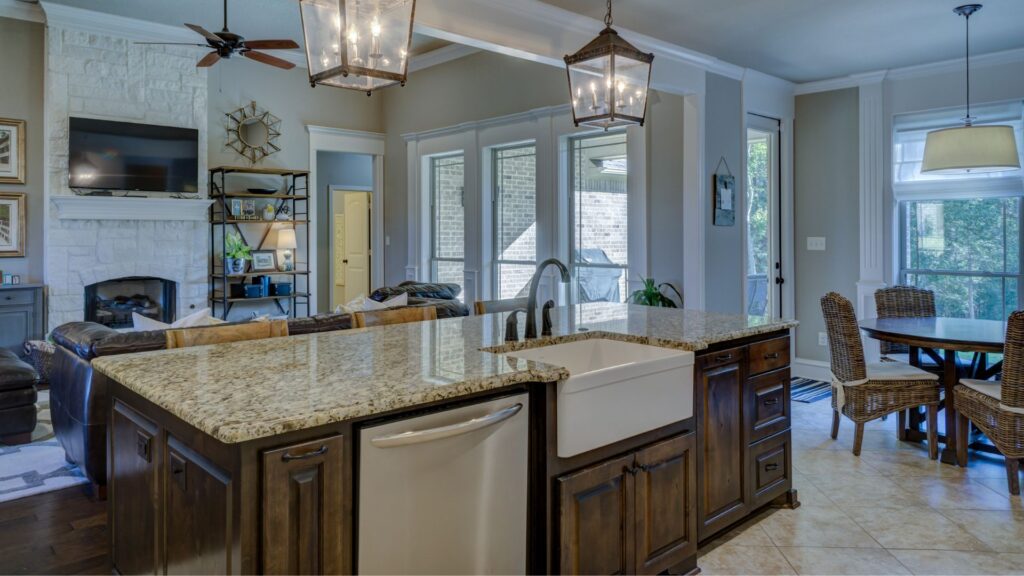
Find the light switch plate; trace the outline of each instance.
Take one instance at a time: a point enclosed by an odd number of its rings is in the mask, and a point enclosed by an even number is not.
[[[826,251],[826,237],[807,237],[807,251]]]
[[[818,345],[821,346],[827,346],[827,336],[826,332],[819,332],[818,335]]]

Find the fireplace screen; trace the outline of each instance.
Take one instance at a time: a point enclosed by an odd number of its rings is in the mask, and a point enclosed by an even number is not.
[[[126,277],[97,283],[85,287],[85,320],[99,323],[112,328],[131,328],[133,324],[132,314],[134,313],[166,323],[172,323],[175,318],[176,282],[152,277]]]

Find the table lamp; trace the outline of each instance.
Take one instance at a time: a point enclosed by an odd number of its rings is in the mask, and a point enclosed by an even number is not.
[[[283,251],[283,260],[282,271],[294,271],[294,255],[293,251],[297,248],[295,229],[281,229],[278,233],[276,248]]]

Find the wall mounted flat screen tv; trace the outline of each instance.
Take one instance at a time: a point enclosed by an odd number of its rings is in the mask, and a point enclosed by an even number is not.
[[[189,193],[198,193],[198,130],[193,129],[71,117],[69,121],[69,187],[74,188],[108,190]]]

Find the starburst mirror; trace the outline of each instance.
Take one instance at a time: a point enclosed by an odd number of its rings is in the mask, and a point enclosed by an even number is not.
[[[268,156],[279,151],[280,147],[275,142],[280,135],[280,119],[258,105],[253,101],[247,105],[227,114],[227,135],[226,146],[253,163],[259,162]]]

